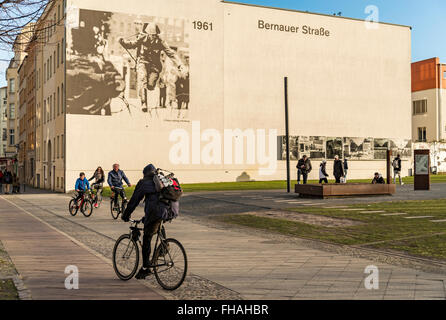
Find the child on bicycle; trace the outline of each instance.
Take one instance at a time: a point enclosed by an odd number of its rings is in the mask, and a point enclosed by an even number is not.
[[[90,190],[90,185],[88,181],[85,176],[85,172],[81,172],[78,179],[76,180],[75,187],[76,192],[78,192],[78,196],[76,197],[75,201],[77,201],[83,197],[84,193],[88,190]]]

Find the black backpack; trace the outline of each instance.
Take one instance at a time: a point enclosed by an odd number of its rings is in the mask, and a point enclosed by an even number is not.
[[[158,200],[158,206],[157,210],[158,216],[161,219],[165,222],[170,221],[178,217],[179,213],[179,201],[175,201],[163,199]]]
[[[172,173],[165,175],[162,169],[157,169],[157,173],[153,177],[157,192],[160,192],[160,196],[158,206],[158,216],[165,221],[169,221],[176,218],[179,213],[179,200],[182,196],[183,192],[178,179],[174,178],[174,174]]]

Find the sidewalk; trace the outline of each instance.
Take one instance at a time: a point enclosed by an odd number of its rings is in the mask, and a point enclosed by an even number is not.
[[[30,290],[33,299],[124,299],[164,299],[152,290],[135,280],[124,282],[117,278],[112,267],[98,256],[95,255],[80,243],[45,223],[28,212],[13,205],[0,196],[0,239],[20,274],[26,287]],[[64,284],[66,276],[65,269],[68,265],[75,265],[79,271],[79,290],[67,290]]]
[[[182,216],[166,227],[168,236],[178,239],[184,246],[188,255],[189,273],[184,285],[175,292],[182,299],[210,298],[211,294],[207,289],[210,283],[203,281],[190,284],[191,279],[196,275],[238,293],[245,299],[445,299],[446,287],[446,275],[426,272],[338,253],[311,248],[305,242],[298,239],[288,241],[279,236],[268,236],[256,230],[241,229],[230,225],[216,225],[207,220],[200,221],[190,218],[183,212]],[[67,211],[68,196],[38,194],[4,197],[21,208],[10,215],[11,226],[4,226],[5,206],[10,208],[11,204],[4,200],[0,200],[0,239],[6,234],[14,235],[27,230],[30,238],[37,229],[20,229],[14,225],[21,210],[27,211],[69,235],[86,246],[108,257],[114,240],[128,230],[128,224],[111,218],[107,201],[88,218],[78,215],[72,218]],[[364,283],[366,266],[376,265],[379,270],[379,290],[367,290]],[[64,259],[56,257],[53,259],[62,261],[56,270],[63,289],[64,269],[67,264]],[[128,293],[131,283],[117,282],[122,298],[127,298]],[[91,259],[82,267],[77,257],[72,259],[80,268],[82,290],[82,270],[93,268]],[[105,266],[109,281],[114,285],[117,281],[111,268]],[[67,239],[61,247],[74,247],[82,250]],[[7,247],[13,260],[16,255],[10,244],[5,241]],[[198,206],[205,207],[208,202],[196,199]],[[134,216],[137,220],[142,214],[142,209],[137,209]],[[100,261],[93,263],[104,265]],[[213,285],[212,293],[216,290]]]

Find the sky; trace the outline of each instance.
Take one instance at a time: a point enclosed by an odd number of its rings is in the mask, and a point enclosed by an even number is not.
[[[446,28],[446,0],[388,0],[232,0],[235,2],[260,5],[320,13],[329,14],[341,12],[343,17],[349,17],[361,19],[365,19],[370,15],[365,12],[366,7],[370,5],[376,6],[379,10],[379,21],[412,26],[412,61],[417,61],[434,57],[439,57],[442,62],[446,64],[446,42],[445,38]],[[10,59],[12,55],[11,52],[0,51],[0,86],[6,85],[5,76],[5,70],[8,64],[5,60]]]

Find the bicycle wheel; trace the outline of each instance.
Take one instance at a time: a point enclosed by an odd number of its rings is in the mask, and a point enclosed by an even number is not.
[[[187,274],[187,258],[185,250],[179,241],[172,239],[167,239],[158,246],[155,251],[152,264],[156,279],[162,288],[169,290],[175,290],[181,286]]]
[[[93,211],[93,205],[91,200],[85,199],[81,209],[81,211],[85,217],[90,217]]]
[[[139,248],[137,242],[128,234],[123,234],[116,242],[113,251],[113,267],[117,276],[122,280],[126,281],[131,279],[137,271],[139,264]]]
[[[78,210],[79,209],[77,205],[77,201],[74,200],[76,199],[71,199],[69,203],[69,211],[72,216],[75,216],[77,214]]]
[[[111,199],[110,205],[110,209],[111,215],[115,221],[118,217],[120,212],[119,204],[119,200],[116,207],[114,199]]]

